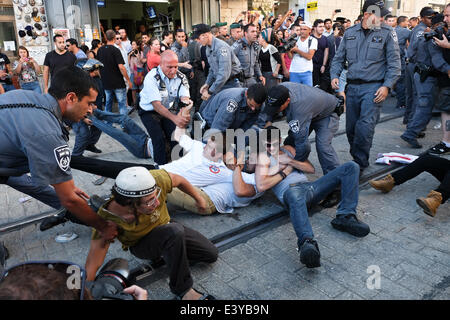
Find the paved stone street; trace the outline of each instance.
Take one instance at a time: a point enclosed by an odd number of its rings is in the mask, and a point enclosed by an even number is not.
[[[448,202],[440,206],[435,218],[425,215],[414,199],[426,195],[439,184],[431,175],[425,173],[395,189],[386,195],[367,186],[361,187],[358,209],[358,217],[370,225],[371,232],[366,238],[357,238],[333,229],[330,223],[335,214],[335,208],[325,209],[312,215],[310,219],[321,253],[321,267],[311,270],[301,265],[296,248],[296,237],[287,215],[281,224],[220,253],[218,261],[212,265],[198,264],[192,267],[194,286],[201,291],[206,291],[221,299],[441,299],[450,299],[450,206]],[[67,223],[44,232],[39,232],[39,225],[33,225],[0,236],[9,250],[12,257],[6,262],[10,265],[26,260],[61,259],[84,264],[89,247],[91,229]],[[209,238],[213,237],[283,209],[272,193],[268,193],[248,207],[238,209],[232,214],[216,214],[205,218],[184,212],[171,212],[174,219],[200,231]],[[366,174],[371,174],[385,166],[373,164],[378,153],[391,152],[418,154],[439,141],[441,137],[441,131],[432,128],[440,120],[434,117],[428,126],[425,138],[420,140],[425,148],[417,150],[408,148],[400,137],[405,128],[400,117],[377,125],[371,154],[371,165]],[[4,185],[0,185],[0,206],[4,209],[0,213],[0,225],[25,217],[51,210],[34,198],[22,203],[18,200],[26,196]],[[149,161],[135,158],[118,143],[103,134],[97,146],[104,152],[95,156],[102,159],[142,163]],[[73,170],[76,185],[90,194],[107,195],[113,183],[110,178],[101,186],[92,185],[93,175]],[[173,299],[166,276],[146,286],[150,299]],[[342,163],[351,160],[346,134],[335,137],[333,144]],[[111,247],[106,260],[116,257],[123,257],[129,260],[132,268],[143,262],[123,250],[117,240]],[[55,235],[74,231],[79,237],[72,242],[61,244],[54,242]],[[309,176],[312,180],[322,175],[313,143],[311,159],[316,168],[316,173]],[[392,107],[394,100],[390,98],[383,109],[382,118],[399,111]],[[380,275],[379,288],[373,288],[373,279],[376,274]],[[341,130],[345,128],[345,117],[341,117]],[[132,117],[141,125],[137,114]],[[285,134],[287,125],[280,124]],[[85,156],[94,156],[91,152],[86,152]],[[71,133],[71,145],[75,136]]]

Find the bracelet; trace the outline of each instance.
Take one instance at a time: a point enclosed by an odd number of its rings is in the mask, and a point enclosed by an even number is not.
[[[282,179],[285,179],[287,175],[281,170],[277,173],[281,175]]]

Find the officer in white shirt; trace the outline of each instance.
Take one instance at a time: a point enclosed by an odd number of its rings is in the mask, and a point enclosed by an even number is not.
[[[165,146],[166,140],[170,142],[172,147],[176,145],[176,142],[170,141],[172,133],[176,126],[184,128],[190,123],[190,114],[182,115],[182,106],[191,105],[188,81],[185,75],[178,71],[178,56],[171,50],[166,50],[161,55],[161,62],[159,66],[151,70],[144,79],[144,86],[140,94],[140,106],[139,115],[147,131],[153,142],[154,156],[155,163],[164,164],[168,162],[165,150]]]

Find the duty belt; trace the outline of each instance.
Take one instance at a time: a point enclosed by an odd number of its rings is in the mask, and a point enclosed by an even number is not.
[[[385,81],[383,80],[370,80],[370,81],[359,79],[347,79],[347,83],[350,84],[361,84],[378,83],[382,83]]]

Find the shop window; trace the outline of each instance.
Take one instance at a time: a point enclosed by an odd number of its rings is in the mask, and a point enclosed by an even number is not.
[[[17,51],[17,46],[14,26],[14,22],[0,22],[0,45],[2,49],[2,52],[9,56],[10,57],[14,56],[16,49]]]

